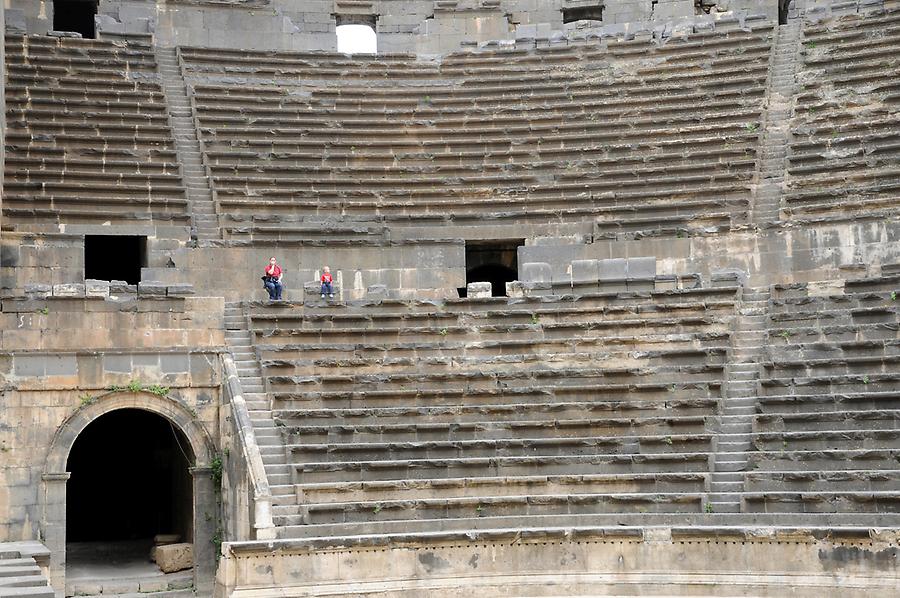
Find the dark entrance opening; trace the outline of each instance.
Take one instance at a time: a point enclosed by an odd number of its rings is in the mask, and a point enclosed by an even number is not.
[[[492,295],[497,297],[506,296],[506,283],[518,279],[517,249],[525,243],[521,238],[516,240],[466,241],[466,280],[467,284],[475,282],[490,282],[492,286]],[[458,289],[461,297],[466,297],[466,288]]]
[[[779,25],[786,25],[788,21],[789,10],[792,0],[779,0]]]
[[[581,20],[595,21],[599,22],[602,21],[603,5],[599,4],[579,7],[575,7],[562,10],[563,19],[563,23],[569,23]]]
[[[140,281],[142,267],[146,267],[146,236],[85,235],[84,251],[85,279],[91,279],[107,281],[120,280],[136,286]]]
[[[179,534],[188,542],[192,536],[192,490],[190,445],[181,433],[167,420],[155,414],[137,409],[123,409],[106,414],[88,425],[77,439],[68,458],[67,469],[71,476],[67,484],[67,540],[71,542],[133,540],[152,537],[157,534]]]
[[[72,475],[67,483],[66,525],[67,543],[67,566],[74,580],[86,575],[119,577],[119,573],[137,577],[160,572],[148,559],[154,536],[158,534],[177,534],[182,542],[193,542],[193,511],[191,466],[193,458],[188,440],[169,421],[158,415],[138,409],[122,409],[103,415],[87,426],[75,441],[67,462],[67,470]]]
[[[94,18],[97,13],[98,5],[97,0],[54,0],[53,9],[53,30],[59,31],[79,32],[83,38],[95,38],[95,23]]]

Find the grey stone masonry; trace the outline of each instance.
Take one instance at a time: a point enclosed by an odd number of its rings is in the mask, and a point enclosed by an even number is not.
[[[175,48],[156,46],[157,62],[167,104],[170,124],[175,139],[177,158],[181,168],[190,208],[194,235],[199,240],[219,239],[218,221],[206,169],[203,163],[200,144],[198,139],[191,106]]]
[[[757,183],[752,212],[752,221],[757,224],[778,221],[787,165],[787,150],[790,139],[790,120],[795,89],[797,84],[797,72],[799,59],[800,39],[799,21],[793,21],[786,25],[779,26],[776,31],[776,39],[770,59],[769,76],[767,85],[766,109],[763,115],[763,132],[757,162]]]
[[[280,431],[276,426],[269,398],[266,394],[260,366],[241,302],[225,304],[225,314],[226,342],[233,356],[256,439],[263,461],[272,496],[272,505],[293,504],[296,500],[291,469],[287,461],[284,442]]]
[[[36,542],[10,542],[0,544],[0,596],[12,598],[24,597],[33,598],[53,598],[55,594],[41,568],[39,561],[46,562],[49,558],[49,551],[42,545]]]
[[[752,289],[744,288],[742,295],[733,343],[733,350],[726,369],[726,379],[723,402],[719,418],[720,425],[710,482],[709,509],[715,513],[736,513],[741,511],[741,495],[751,442],[752,418],[754,413],[758,390],[760,363],[764,356],[763,344],[766,332],[766,311],[770,295],[769,288]]]

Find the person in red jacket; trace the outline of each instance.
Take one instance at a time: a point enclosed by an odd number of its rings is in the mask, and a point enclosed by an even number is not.
[[[282,281],[283,272],[281,267],[278,265],[275,257],[271,257],[269,263],[264,270],[263,282],[265,287],[268,292],[270,301],[281,300],[283,288]]]
[[[324,298],[327,292],[330,298],[334,298],[333,286],[332,284],[333,280],[328,266],[324,266],[320,281],[321,283],[321,297]]]

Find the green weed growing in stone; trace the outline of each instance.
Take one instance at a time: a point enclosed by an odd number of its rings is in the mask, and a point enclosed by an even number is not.
[[[713,504],[708,502],[705,507],[706,514],[707,513],[713,513]]]
[[[97,398],[88,394],[84,394],[79,397],[80,403],[83,406],[88,406],[96,402]]]
[[[380,504],[376,504],[376,505],[373,510],[373,514],[377,515],[382,509],[382,507]]]
[[[805,44],[808,49],[815,49],[816,47],[816,42],[810,41]]]
[[[483,512],[484,511],[484,507],[480,504],[476,506],[475,511],[479,513]]]
[[[897,299],[897,292],[895,291],[893,291],[890,293],[890,297],[891,301],[896,301]]]
[[[216,556],[217,563],[221,556],[221,548],[223,541],[223,534],[221,529],[217,529],[210,542],[214,545]]]
[[[217,488],[221,485],[224,469],[224,462],[220,454],[216,454],[210,462],[211,477]]]
[[[786,340],[789,339],[789,338],[791,335],[790,331],[785,330],[781,332],[781,336]]]
[[[113,384],[106,387],[106,390],[110,392],[119,392],[123,391],[127,388],[125,387]]]
[[[141,382],[137,380],[131,380],[126,387],[128,391],[135,392],[139,392],[143,390],[143,386]]]
[[[144,387],[144,390],[152,394],[159,396],[166,396],[171,388],[163,386],[156,384],[155,384]]]
[[[446,328],[442,328],[439,332],[440,336],[446,336],[448,333],[448,329]]]
[[[531,317],[531,323],[534,325],[538,324],[540,319],[539,315],[537,314],[532,314]]]
[[[868,385],[870,380],[868,375],[864,375],[862,379],[863,383],[867,385]]]
[[[40,309],[36,312],[42,315],[48,315],[49,313],[49,309],[46,307],[44,307]]]
[[[759,124],[757,123],[748,123],[745,125],[748,132],[756,132],[759,128]]]
[[[666,436],[664,440],[667,445],[672,446],[673,444],[673,440],[671,436]]]

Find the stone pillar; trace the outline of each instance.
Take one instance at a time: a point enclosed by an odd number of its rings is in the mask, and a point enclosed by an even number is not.
[[[205,466],[189,468],[193,478],[193,512],[194,582],[197,593],[201,595],[211,595],[213,587],[216,568],[218,543],[216,541],[217,534],[221,541],[220,516],[216,484],[212,477],[212,468]]]
[[[67,472],[47,473],[43,475],[42,501],[43,505],[40,529],[43,543],[50,551],[50,582],[58,598],[63,598],[65,594],[66,548],[66,501],[67,493],[66,484],[71,474]]]

